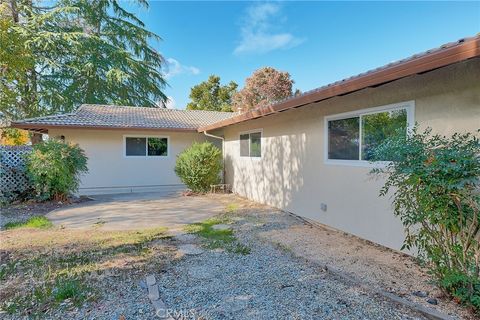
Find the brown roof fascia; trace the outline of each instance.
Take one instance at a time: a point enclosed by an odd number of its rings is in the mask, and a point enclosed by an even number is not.
[[[409,58],[401,62],[364,73],[349,79],[343,80],[305,94],[273,105],[252,110],[231,118],[209,125],[199,128],[199,132],[217,129],[222,127],[257,118],[320,101],[340,95],[351,93],[365,88],[378,85],[403,78],[408,76],[429,71],[472,58],[480,56],[480,37],[476,37],[464,41],[450,47],[443,48],[430,52]]]
[[[170,132],[197,132],[197,129],[175,128],[152,128],[132,127],[110,126],[94,126],[72,125],[54,125],[40,124],[18,123],[12,122],[10,127],[39,132],[44,133],[48,133],[48,129],[77,129],[100,130],[118,130],[139,131]]]

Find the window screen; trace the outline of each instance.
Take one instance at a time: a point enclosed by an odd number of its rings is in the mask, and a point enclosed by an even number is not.
[[[357,117],[352,118],[329,121],[328,125],[328,159],[353,160],[359,160],[359,118]]]
[[[133,137],[127,137],[126,140],[126,156],[145,156],[146,154],[146,138],[140,137],[141,138]]]
[[[243,134],[241,135],[240,136],[240,156],[244,157],[248,157],[249,155],[249,134]]]

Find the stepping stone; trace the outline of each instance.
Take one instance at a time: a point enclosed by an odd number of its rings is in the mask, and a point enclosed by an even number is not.
[[[226,224],[219,224],[212,226],[212,229],[217,230],[230,230],[231,228],[231,226]]]
[[[160,298],[159,294],[159,290],[157,285],[152,285],[148,287],[148,293],[149,291],[148,297],[153,301],[158,300]]]
[[[152,274],[153,275],[148,275],[146,278],[146,280],[147,286],[151,286],[156,284],[156,280],[154,275]]]
[[[176,236],[175,235],[174,240],[175,240],[179,242],[186,243],[191,243],[196,241],[197,239],[197,237],[193,234],[180,234]]]
[[[204,252],[204,250],[197,246],[193,244],[186,244],[184,245],[180,245],[178,248],[180,253],[182,253],[186,255],[198,255]]]

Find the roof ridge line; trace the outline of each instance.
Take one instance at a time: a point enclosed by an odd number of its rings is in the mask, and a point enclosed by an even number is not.
[[[90,106],[95,107],[116,108],[126,108],[124,109],[130,108],[134,109],[135,108],[139,109],[154,110],[170,111],[191,112],[196,112],[217,113],[228,114],[232,113],[233,114],[237,112],[222,111],[206,110],[197,110],[179,109],[175,109],[156,107],[133,106],[124,105],[106,104],[82,104],[77,110],[77,111],[84,107],[88,107]]]

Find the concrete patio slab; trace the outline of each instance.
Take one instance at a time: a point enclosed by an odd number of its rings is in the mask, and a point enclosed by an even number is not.
[[[178,228],[184,225],[205,220],[223,211],[225,207],[223,203],[201,196],[184,196],[178,191],[166,192],[136,193],[92,196],[94,200],[53,211],[46,215],[54,224],[68,228],[87,228],[96,227],[107,230],[126,230],[152,228],[157,227]]]

